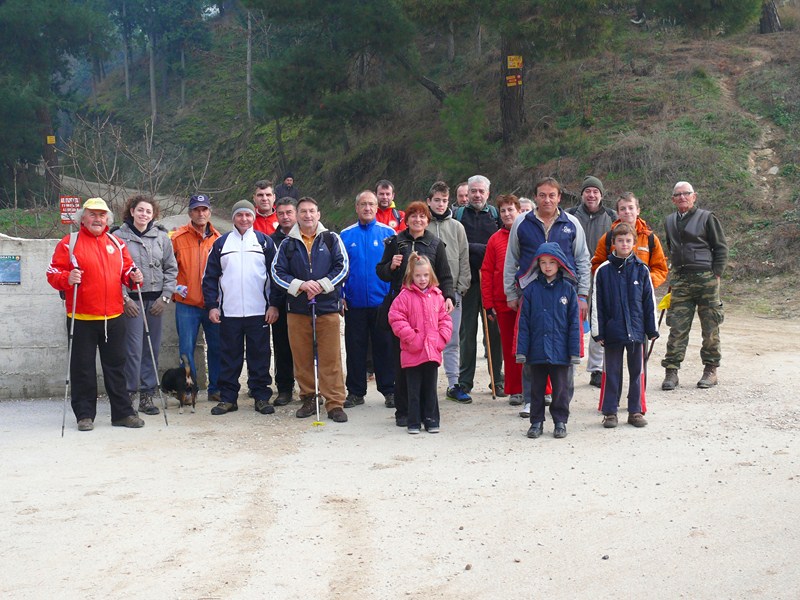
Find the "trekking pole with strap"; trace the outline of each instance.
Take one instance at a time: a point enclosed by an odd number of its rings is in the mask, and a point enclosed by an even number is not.
[[[68,338],[68,357],[66,371],[66,378],[65,393],[62,414],[62,424],[61,437],[64,437],[65,426],[67,407],[67,402],[70,386],[71,359],[73,344],[74,330],[76,309],[78,288],[80,284],[75,284],[73,287],[73,300]]]
[[[157,380],[158,380],[158,369],[154,354],[149,327],[145,310],[144,303],[141,291],[141,284],[137,282],[136,288],[139,298],[139,303],[147,340],[153,365],[154,372]],[[165,423],[168,427],[168,420],[166,412],[166,402],[159,384],[157,387],[161,401]]]
[[[660,316],[658,321],[657,330],[661,328],[660,327],[666,312],[669,308],[671,303],[671,286],[670,286],[667,293],[658,304],[658,308],[661,308]],[[650,356],[654,348],[655,343],[656,339],[651,341],[645,360],[645,362],[649,361]]]
[[[319,405],[319,388],[318,365],[319,361],[318,354],[318,344],[316,326],[316,297],[308,301],[311,307],[312,325],[312,341],[314,365],[314,371],[315,391],[314,400],[316,411],[316,421],[311,424],[316,427],[323,426],[324,422],[321,421]]]

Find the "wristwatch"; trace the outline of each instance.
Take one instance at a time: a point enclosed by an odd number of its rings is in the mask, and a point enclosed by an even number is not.
[[[162,296],[161,298],[162,300],[165,304],[169,304],[171,302],[171,298],[166,296]]]

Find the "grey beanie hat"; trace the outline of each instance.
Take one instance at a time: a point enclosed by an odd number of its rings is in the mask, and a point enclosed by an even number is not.
[[[241,200],[233,205],[231,216],[233,218],[238,213],[244,211],[249,211],[255,218],[256,214],[254,205],[250,201],[246,200]]]
[[[593,176],[587,176],[583,181],[581,188],[581,194],[587,187],[594,187],[600,190],[601,195],[605,196],[605,192],[603,184],[599,179]]]

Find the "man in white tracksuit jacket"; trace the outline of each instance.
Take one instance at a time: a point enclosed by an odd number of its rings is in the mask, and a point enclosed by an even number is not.
[[[275,246],[271,238],[259,231],[254,231],[255,208],[248,200],[235,203],[232,212],[234,229],[215,241],[209,255],[203,279],[204,302],[211,321],[220,324],[221,348],[221,366],[219,380],[221,400],[211,411],[215,416],[238,410],[239,379],[243,365],[245,347],[255,410],[262,414],[273,414],[275,409],[269,403],[272,394],[269,367],[270,360],[269,325],[277,321],[278,309],[270,301],[270,267],[276,252]]]

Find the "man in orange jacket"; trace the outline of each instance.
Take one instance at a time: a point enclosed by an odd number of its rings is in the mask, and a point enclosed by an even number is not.
[[[193,378],[197,383],[194,353],[200,326],[202,325],[207,346],[208,378],[208,401],[220,402],[220,393],[218,387],[218,380],[220,369],[220,325],[210,321],[208,312],[205,308],[202,287],[202,280],[211,247],[220,234],[212,225],[210,219],[212,210],[208,196],[200,194],[190,197],[189,212],[190,222],[173,233],[172,240],[174,252],[178,265],[177,288],[174,298],[176,305],[176,325],[179,338],[179,354],[188,357]]]
[[[114,218],[103,198],[89,198],[76,216],[80,223],[80,229],[76,237],[71,234],[64,237],[57,245],[47,271],[47,279],[52,287],[65,293],[68,329],[73,318],[74,324],[70,367],[71,403],[80,431],[93,430],[97,406],[97,380],[95,360],[98,349],[104,378],[104,383],[110,404],[112,425],[139,429],[145,422],[137,416],[128,396],[124,370],[126,361],[125,346],[126,324],[121,317],[124,311],[121,284],[131,287],[142,282],[144,276],[136,268],[124,243],[108,233],[108,222]]]

